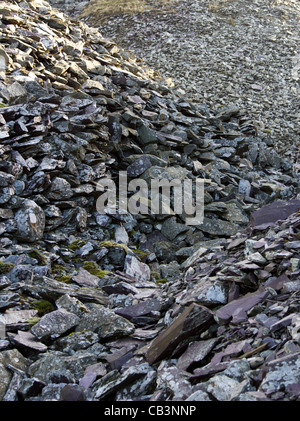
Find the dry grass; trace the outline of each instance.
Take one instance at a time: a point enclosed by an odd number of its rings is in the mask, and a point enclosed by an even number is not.
[[[112,16],[133,15],[138,13],[153,12],[160,13],[159,6],[163,6],[163,10],[168,12],[172,12],[172,5],[178,1],[176,0],[158,0],[154,1],[148,0],[91,0],[88,6],[84,10],[81,15],[83,17],[89,17],[91,22],[100,24],[105,22],[108,18]]]

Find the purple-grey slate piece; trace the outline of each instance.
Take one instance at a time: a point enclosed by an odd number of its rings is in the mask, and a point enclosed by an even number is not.
[[[292,214],[300,210],[300,200],[294,199],[287,201],[282,201],[278,200],[257,210],[251,214],[250,223],[253,230],[263,230],[271,226],[280,220],[284,220],[288,218]]]
[[[216,312],[216,316],[220,323],[228,323],[232,318],[232,323],[236,324],[243,321],[247,320],[247,316],[246,312],[256,305],[261,302],[269,295],[268,291],[263,290],[261,291],[257,291],[253,293],[249,293],[242,297],[232,301],[226,305],[222,307]]]

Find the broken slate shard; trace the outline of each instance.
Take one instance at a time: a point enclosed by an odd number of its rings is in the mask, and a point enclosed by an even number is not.
[[[146,353],[146,360],[151,364],[161,360],[171,354],[181,341],[200,333],[213,321],[213,316],[212,312],[203,306],[192,304],[187,308],[186,308],[180,316],[176,319],[161,333],[154,339]]]
[[[258,230],[265,229],[271,226],[280,220],[284,220],[294,213],[300,210],[300,200],[293,199],[295,200],[283,201],[276,201],[259,209],[252,213],[250,221],[251,226],[253,230]]]

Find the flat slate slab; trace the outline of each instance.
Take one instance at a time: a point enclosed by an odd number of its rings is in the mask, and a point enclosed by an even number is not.
[[[184,310],[182,314],[169,325],[151,344],[146,353],[146,360],[151,364],[159,361],[170,354],[177,346],[182,341],[198,333],[200,334],[213,320],[213,313],[203,306],[192,304]]]

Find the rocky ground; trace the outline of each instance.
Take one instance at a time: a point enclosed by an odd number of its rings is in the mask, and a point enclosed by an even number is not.
[[[171,88],[135,57],[84,23],[69,18],[42,0],[1,2],[0,165],[0,399],[4,401],[123,401],[224,401],[299,400],[300,354],[299,284],[300,264],[300,185],[294,162],[276,152],[273,138],[267,133],[258,133],[255,121],[238,105],[212,108],[203,102],[194,102],[180,89]],[[196,226],[186,225],[186,215],[120,214],[107,207],[105,215],[97,211],[98,181],[109,176],[118,183],[119,170],[127,171],[128,181],[139,177],[149,184],[155,178],[204,180],[204,222]]]
[[[297,162],[300,136],[299,93],[300,51],[299,47],[300,39],[299,24],[300,8],[298,0],[258,0],[252,1],[230,0],[163,1],[146,1],[148,7],[145,11],[134,15],[120,15],[104,18],[98,13],[92,13],[86,20],[99,28],[103,35],[113,39],[121,46],[132,51],[152,68],[159,70],[164,77],[171,78],[175,85],[182,88],[191,99],[204,102],[211,108],[234,105],[244,108],[254,121],[257,130],[271,135],[276,142],[276,149],[283,154],[293,146],[291,157]],[[69,10],[74,16],[86,11],[87,5],[101,3],[97,0],[89,2],[70,3]],[[61,5],[60,0],[53,0],[52,4]]]

